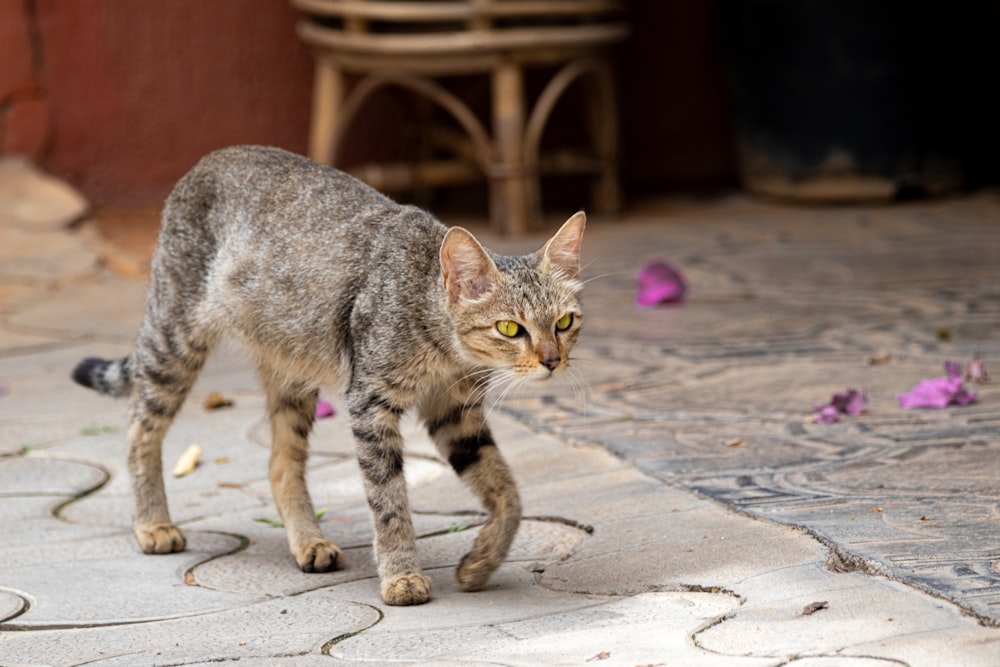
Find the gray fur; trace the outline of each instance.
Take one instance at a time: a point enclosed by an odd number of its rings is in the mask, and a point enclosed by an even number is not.
[[[214,344],[223,337],[241,341],[257,361],[268,400],[273,439],[270,472],[273,495],[285,524],[292,553],[304,571],[323,571],[343,566],[343,552],[320,532],[303,476],[319,385],[342,384],[376,533],[375,552],[387,604],[417,604],[430,598],[430,580],[420,572],[404,482],[400,417],[411,408],[418,410],[439,450],[491,514],[457,573],[462,589],[480,589],[507,553],[522,513],[515,485],[485,423],[483,397],[488,389],[546,377],[565,368],[581,322],[578,250],[585,218],[578,213],[536,254],[510,258],[487,253],[465,229],[449,230],[427,212],[394,202],[350,176],[275,148],[237,147],[206,155],[177,185],[165,204],[158,244],[152,265],[145,317],[132,355],[116,361],[85,359],[72,374],[77,382],[108,394],[130,397],[129,468],[132,477],[135,533],[144,552],[157,554],[184,549],[184,534],[170,521],[162,480],[161,441]],[[498,320],[517,321],[525,334],[511,339],[497,332]],[[556,321],[569,314],[572,325],[560,331]]]

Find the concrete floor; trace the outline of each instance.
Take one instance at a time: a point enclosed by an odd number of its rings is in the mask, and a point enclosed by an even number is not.
[[[143,247],[63,228],[72,208],[41,175],[23,169],[1,175],[23,179],[29,188],[0,188],[0,554],[0,665],[210,664],[234,660],[253,665],[380,663],[485,665],[582,664],[785,665],[996,665],[1000,660],[1000,393],[995,384],[966,384],[979,398],[969,407],[903,411],[894,396],[943,373],[943,361],[981,356],[988,369],[1000,369],[1000,198],[994,192],[948,201],[885,207],[823,209],[782,207],[736,197],[639,203],[620,220],[593,220],[585,238],[586,328],[574,361],[579,381],[510,396],[494,415],[494,430],[522,488],[527,516],[511,556],[482,594],[461,594],[450,575],[474,534],[478,508],[411,424],[407,464],[423,563],[435,581],[435,598],[426,606],[399,610],[380,603],[370,553],[371,534],[345,419],[337,417],[318,423],[309,482],[317,505],[328,508],[322,526],[347,549],[349,567],[337,573],[307,576],[293,567],[281,530],[257,520],[275,515],[266,484],[267,439],[262,399],[251,369],[238,353],[221,353],[211,363],[166,442],[168,466],[191,441],[205,446],[204,463],[189,477],[167,480],[172,507],[190,536],[187,553],[142,557],[132,543],[123,456],[124,405],[71,385],[67,373],[81,356],[126,354],[143,309]],[[640,310],[633,305],[636,269],[646,260],[664,257],[681,267],[691,288],[684,304]],[[868,411],[832,424],[814,423],[812,407],[849,386],[867,389]],[[496,239],[483,231],[483,242],[500,251],[533,250],[543,239]],[[217,390],[237,401],[230,410],[205,411],[200,401]]]

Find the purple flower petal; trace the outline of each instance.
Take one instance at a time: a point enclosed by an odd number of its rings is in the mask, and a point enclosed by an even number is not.
[[[636,305],[643,307],[649,307],[661,304],[679,303],[683,301],[687,290],[686,282],[678,269],[668,262],[662,261],[655,261],[647,264],[641,269],[637,277],[638,289],[636,297]]]
[[[867,407],[868,403],[867,395],[865,389],[848,388],[845,392],[834,394],[830,404],[837,409],[840,413],[856,416],[862,414]]]
[[[814,416],[816,422],[822,424],[831,424],[839,421],[840,411],[832,405],[827,405],[825,406],[817,406]]]
[[[849,415],[854,416],[862,414],[867,407],[868,403],[867,393],[865,389],[852,387],[833,395],[828,403],[814,407],[814,418],[817,423],[830,424],[839,421],[841,415]]]
[[[961,364],[957,362],[947,361],[945,365],[946,376],[922,381],[912,391],[896,396],[902,407],[907,409],[918,408],[944,408],[950,405],[966,406],[976,401],[976,393],[967,391],[962,385],[962,377]]]
[[[317,401],[316,408],[316,418],[319,419],[336,416],[336,412],[334,406],[328,401],[321,399]]]

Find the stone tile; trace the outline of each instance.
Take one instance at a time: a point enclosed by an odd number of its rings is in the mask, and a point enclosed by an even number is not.
[[[3,359],[0,375],[5,383],[6,392],[0,400],[0,454],[19,452],[27,445],[44,449],[61,442],[80,437],[83,431],[101,432],[106,429],[121,430],[124,426],[125,403],[111,400],[75,385],[70,378],[71,371],[77,362],[89,352],[95,356],[124,354],[126,350],[122,347],[97,345],[76,347],[64,344],[56,348],[27,352]]]
[[[30,231],[60,231],[83,216],[88,208],[88,204],[81,194],[67,184],[39,170],[24,159],[8,157],[0,160],[0,231],[11,226]],[[46,237],[45,242],[51,242],[52,237]]]
[[[48,287],[64,283],[80,281],[94,277],[98,269],[94,255],[87,242],[78,236],[56,231],[46,232],[28,231],[8,225],[0,225],[0,280],[7,282],[20,282]]]
[[[240,547],[239,541],[226,535],[202,533],[190,534],[188,550],[182,553],[157,556],[144,556],[139,553],[130,530],[114,535],[46,545],[32,550],[35,556],[30,563],[0,568],[0,581],[25,594],[32,602],[30,609],[7,626],[25,629],[64,626],[109,625],[206,613],[244,605],[259,598],[255,596],[209,591],[196,586],[185,585],[185,572],[197,564]]]
[[[82,270],[78,277],[70,284],[60,288],[43,300],[19,306],[6,319],[8,326],[36,334],[49,335],[71,340],[93,339],[130,344],[134,339],[142,318],[145,301],[145,287],[142,283],[115,278],[105,274],[87,275]],[[37,274],[34,278],[43,279],[54,275],[61,280],[83,267],[74,268],[73,263],[84,261],[79,259],[81,251],[77,248],[66,250],[71,257],[65,259],[55,258],[53,267],[39,266],[32,260],[26,260]],[[9,270],[18,271],[16,261]],[[34,277],[24,274],[29,279]]]
[[[24,456],[0,458],[0,487],[2,496],[31,495],[72,495],[96,488],[104,484],[108,477],[107,472],[97,465],[71,460],[57,458],[40,453],[33,452]]]
[[[1000,639],[995,632],[969,626],[958,610],[948,603],[932,598],[913,595],[912,589],[887,579],[872,581],[868,575],[853,573],[833,575],[815,564],[806,564],[791,568],[764,573],[742,580],[737,588],[745,602],[723,622],[707,628],[694,636],[698,645],[712,652],[729,655],[748,655],[777,658],[793,653],[805,657],[862,657],[901,660],[908,664],[925,664],[927,644],[945,647],[952,642],[956,664],[986,666],[995,662]],[[807,606],[824,601],[825,607],[811,614],[802,614]],[[785,585],[790,579],[802,586],[790,588]],[[911,633],[903,629],[920,627],[919,633]]]
[[[220,661],[303,658],[303,664],[312,664],[311,657],[323,657],[325,644],[339,637],[360,631],[379,622],[379,612],[370,606],[343,600],[327,589],[302,594],[291,603],[288,599],[263,600],[212,613],[145,623],[131,627],[138,631],[123,631],[122,627],[84,624],[74,629],[41,629],[29,632],[6,633],[0,645],[0,663],[66,665],[87,663],[110,667],[143,664],[214,664]]]
[[[6,590],[0,590],[0,623],[16,617],[25,611],[28,605],[26,600],[21,596]]]

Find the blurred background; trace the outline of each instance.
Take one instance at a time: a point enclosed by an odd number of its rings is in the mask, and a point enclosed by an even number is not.
[[[630,0],[625,15],[631,35],[614,49],[621,120],[621,177],[627,201],[653,194],[721,192],[743,187],[793,200],[816,199],[816,192],[796,192],[794,185],[814,174],[879,177],[895,183],[888,200],[966,191],[1000,182],[996,81],[1000,62],[1000,0],[934,2],[766,0]],[[208,150],[239,143],[276,145],[302,154],[307,152],[314,59],[294,31],[301,14],[283,0],[169,0],[0,0],[0,155],[20,154],[79,189],[95,207],[158,206],[176,180]],[[394,131],[405,106],[375,104],[352,129],[344,160],[362,161],[400,150]],[[545,140],[578,131],[584,122],[570,95],[559,103]],[[545,207],[580,207],[573,182],[545,184]],[[463,194],[441,194],[435,206],[477,206],[485,190],[472,188]],[[460,96],[473,102],[490,91],[472,80],[455,82]],[[853,197],[836,191],[829,199],[848,201]]]

